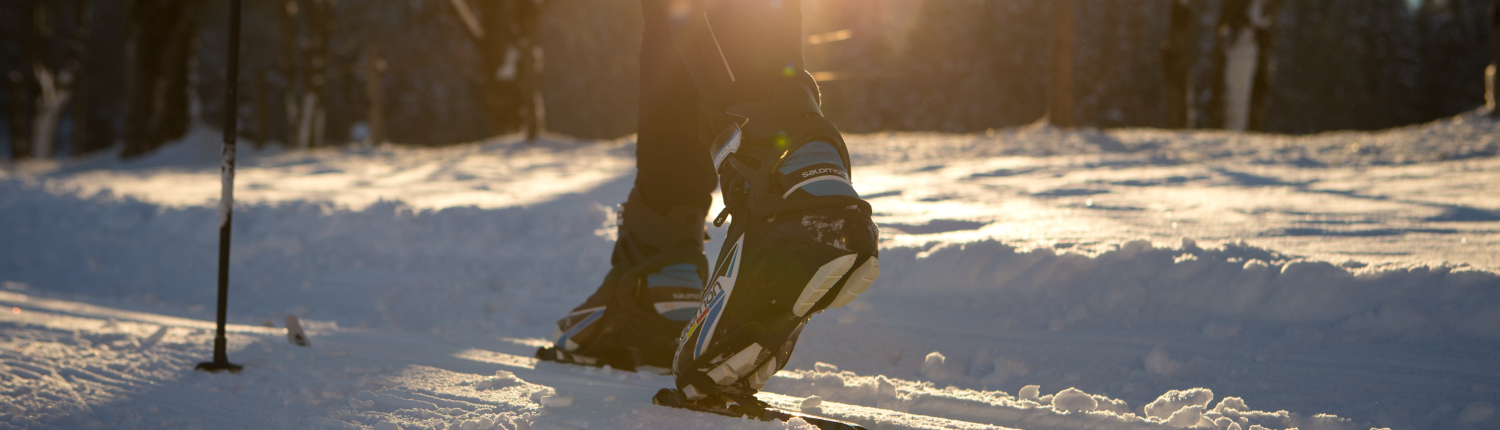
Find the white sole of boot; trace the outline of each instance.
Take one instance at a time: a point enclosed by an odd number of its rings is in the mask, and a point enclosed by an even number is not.
[[[880,270],[877,257],[871,256],[852,273],[839,293],[830,304],[828,308],[839,308],[848,304],[869,288],[878,277]]]
[[[751,376],[747,382],[750,388],[757,390],[762,389],[773,375],[777,372],[777,359],[773,356]]]
[[[793,315],[800,317],[805,316],[813,307],[828,291],[834,285],[847,274],[857,258],[857,254],[848,254],[834,259],[823,265],[809,280],[793,306]]]
[[[720,385],[728,385],[754,370],[753,366],[764,348],[756,343],[735,354],[713,369],[705,374]]]

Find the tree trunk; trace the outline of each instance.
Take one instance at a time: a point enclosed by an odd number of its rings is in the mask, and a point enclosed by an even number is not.
[[[300,92],[303,86],[302,74],[297,73],[297,54],[300,50],[297,43],[298,29],[297,17],[300,10],[298,0],[287,0],[283,8],[282,23],[282,57],[280,61],[281,73],[283,77],[283,97],[284,111],[286,115],[285,135],[283,139],[283,144],[290,147],[302,147],[299,107],[301,103],[299,97]]]
[[[368,144],[377,145],[384,142],[385,130],[385,121],[383,83],[383,73],[386,67],[385,61],[380,55],[374,45],[367,45],[365,55],[365,68],[364,72],[366,96],[368,100],[367,120],[369,131]]]
[[[540,89],[540,75],[543,65],[542,52],[537,40],[538,21],[545,4],[540,0],[512,0],[479,2],[475,6],[468,0],[449,0],[451,9],[464,25],[481,58],[484,98],[488,118],[493,132],[504,133],[522,129],[529,140],[534,139],[544,130],[545,120],[543,99]]]
[[[1196,56],[1196,44],[1193,35],[1195,17],[1191,0],[1173,0],[1171,5],[1169,34],[1162,51],[1162,63],[1164,76],[1165,124],[1166,128],[1191,128],[1194,122],[1192,92],[1192,80],[1191,67]]]
[[[71,98],[72,77],[66,72],[54,73],[44,65],[34,65],[34,73],[37,78],[39,92],[36,101],[36,114],[33,118],[31,129],[32,158],[46,159],[51,157],[56,139],[55,131],[63,109]]]
[[[1267,125],[1267,112],[1266,108],[1273,82],[1274,49],[1276,22],[1283,0],[1256,0],[1262,6],[1258,14],[1252,14],[1255,38],[1259,46],[1252,83],[1248,123],[1247,130],[1264,131]]]
[[[522,104],[522,117],[525,135],[528,142],[534,142],[545,129],[545,110],[541,87],[541,78],[544,67],[543,50],[537,40],[537,30],[541,9],[541,3],[530,1],[520,1],[517,13],[521,21],[518,45],[521,51],[526,54],[521,66],[522,72],[518,83]]]
[[[25,60],[11,74],[13,95],[12,126],[13,138],[11,155],[13,160],[31,158],[33,151],[33,129],[37,94],[39,91],[34,74],[36,64],[43,62],[47,51],[47,27],[44,19],[39,20],[38,15],[45,16],[46,2],[38,0],[30,0],[22,3],[22,9],[19,14],[21,23],[25,26],[21,31],[25,39],[22,47]]]
[[[47,60],[45,53],[53,36],[48,8],[45,3],[34,9],[36,25],[41,31],[41,42],[38,46],[43,50],[43,55],[35,57],[32,65],[37,84],[36,112],[31,125],[31,156],[40,159],[50,158],[54,155],[57,139],[57,129],[65,108],[75,95],[74,90],[78,75],[81,70],[90,28],[89,7],[86,0],[77,0],[73,36],[69,41],[67,58],[61,67],[53,67]]]
[[[325,146],[325,136],[326,114],[323,91],[327,80],[329,31],[333,0],[310,0],[308,11],[308,35],[305,53],[306,57],[306,79],[307,85],[304,89],[302,112],[305,130],[303,148]]]
[[[1073,103],[1073,68],[1074,14],[1075,0],[1057,0],[1052,2],[1053,10],[1053,50],[1051,91],[1049,91],[1048,116],[1050,123],[1056,127],[1069,128],[1074,126]]]
[[[90,153],[98,148],[93,143],[90,133],[93,119],[86,95],[86,85],[82,85],[87,55],[87,43],[90,37],[93,19],[91,0],[75,0],[75,32],[71,42],[68,66],[75,82],[73,87],[71,149],[74,156]]]
[[[182,137],[188,130],[190,119],[188,94],[189,76],[189,59],[196,30],[196,12],[200,3],[196,0],[136,0],[130,13],[126,59],[126,78],[124,146],[121,153],[122,158],[131,158],[149,153],[171,140]]]
[[[51,21],[50,2],[38,2],[32,8],[33,27],[35,36],[31,60],[31,71],[36,91],[34,101],[34,109],[29,128],[31,134],[28,140],[30,145],[30,158],[46,159],[50,157],[55,140],[56,125],[62,110],[71,96],[72,77],[53,68],[49,60],[54,30]]]
[[[1488,104],[1491,109],[1491,117],[1500,118],[1500,0],[1493,0],[1491,6],[1492,31],[1491,46],[1491,55],[1492,61],[1488,69]]]
[[[29,157],[30,152],[28,122],[30,105],[29,101],[26,74],[19,71],[10,71],[9,78],[11,98],[10,119],[11,143],[11,160],[19,160]]]
[[[266,144],[268,136],[269,118],[268,112],[269,104],[267,94],[267,70],[263,69],[257,69],[255,77],[254,114],[255,131],[254,140],[254,146],[257,150],[263,148]]]
[[[1269,95],[1271,80],[1271,65],[1275,18],[1282,0],[1226,0],[1220,15],[1214,59],[1214,98],[1209,108],[1211,127],[1233,130],[1263,130],[1265,126],[1265,103]]]

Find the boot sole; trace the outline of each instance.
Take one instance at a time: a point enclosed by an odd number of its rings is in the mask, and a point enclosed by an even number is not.
[[[846,282],[838,294],[828,306],[828,308],[839,308],[848,304],[869,288],[879,276],[878,258],[871,256],[850,274],[850,269],[858,259],[858,254],[849,254],[835,259],[822,266],[808,282],[793,307],[793,315],[800,317],[805,316],[827,293],[835,285],[842,280]]]
[[[847,305],[871,286],[879,274],[878,258],[871,256],[853,270],[849,270],[857,260],[858,255],[851,254],[834,259],[820,268],[810,280],[794,305],[793,312],[799,317],[804,316],[839,281],[844,281],[844,286],[828,307],[837,308]],[[734,355],[705,374],[717,384],[726,386],[746,377],[750,378],[747,382],[750,387],[757,390],[763,387],[777,370],[777,362],[774,355],[759,366],[755,366],[765,348],[758,344],[752,344]],[[701,397],[700,391],[690,385],[686,390],[689,398]]]
[[[794,315],[798,317],[805,316],[823,296],[847,274],[857,258],[857,254],[850,254],[836,258],[820,267],[810,279],[800,294],[792,309]]]

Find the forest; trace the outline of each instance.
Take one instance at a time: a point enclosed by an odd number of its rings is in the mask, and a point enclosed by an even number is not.
[[[909,131],[974,132],[1046,121],[1060,127],[1210,128],[1294,134],[1391,128],[1454,115],[1484,106],[1500,45],[1495,0],[803,0],[802,4],[807,68],[820,80],[827,115],[846,132]],[[511,133],[614,139],[635,132],[641,4],[632,0],[246,0],[237,109],[240,137],[253,144],[308,148],[363,142],[444,145]],[[0,148],[8,159],[76,157],[113,150],[123,159],[147,154],[200,125],[218,127],[224,116],[226,2],[198,0],[2,0],[0,4],[0,113]]]

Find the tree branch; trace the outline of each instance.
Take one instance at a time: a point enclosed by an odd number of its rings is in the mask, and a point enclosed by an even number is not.
[[[450,0],[449,3],[457,16],[464,24],[471,39],[476,43],[482,43],[485,38],[485,31],[473,11],[468,4],[466,0]]]

